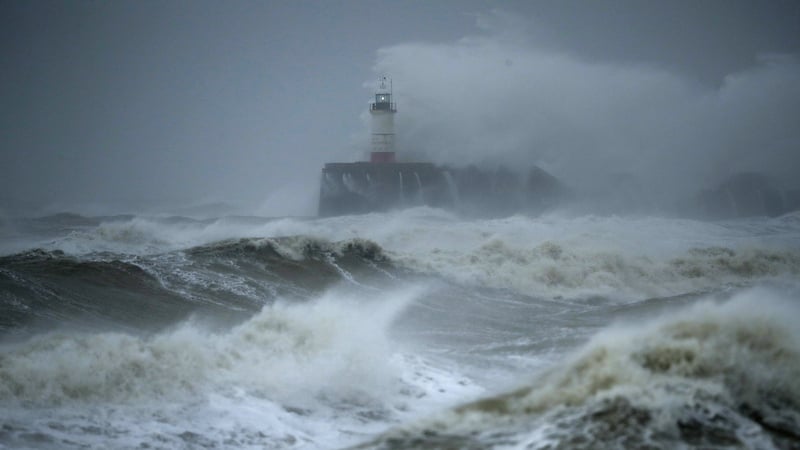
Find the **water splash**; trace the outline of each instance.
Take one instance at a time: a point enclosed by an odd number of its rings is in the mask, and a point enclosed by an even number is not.
[[[404,206],[406,202],[404,188],[404,184],[402,171],[398,171],[399,181],[399,193],[401,202]]]
[[[420,178],[418,172],[414,171],[414,175],[417,183],[417,199],[419,204],[426,204],[422,183]]]
[[[450,197],[457,209],[460,207],[460,198],[457,185],[456,185],[455,181],[449,171],[445,171],[443,172],[448,189]]]

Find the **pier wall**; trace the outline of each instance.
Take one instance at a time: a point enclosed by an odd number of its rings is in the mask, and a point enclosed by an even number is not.
[[[381,163],[357,162],[353,163],[328,163],[323,167],[320,184],[319,216],[328,216],[386,211],[423,205],[453,210],[471,216],[500,216],[523,212],[541,212],[566,196],[568,192],[558,180],[536,166],[526,173],[517,173],[505,168],[482,169],[472,166],[464,168],[455,168],[425,163]]]

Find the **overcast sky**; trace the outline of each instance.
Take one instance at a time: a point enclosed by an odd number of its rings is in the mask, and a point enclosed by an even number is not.
[[[800,166],[800,5],[798,1],[476,1],[57,1],[5,1],[0,6],[0,213],[34,209],[46,212],[69,210],[91,214],[166,210],[180,206],[224,201],[258,214],[313,214],[320,168],[324,162],[358,160],[368,148],[368,106],[372,82],[381,74],[392,75],[399,109],[396,122],[398,149],[439,163],[540,165],[571,185],[588,187],[616,173],[633,173],[663,190],[708,186],[735,171],[758,170],[791,184]]]

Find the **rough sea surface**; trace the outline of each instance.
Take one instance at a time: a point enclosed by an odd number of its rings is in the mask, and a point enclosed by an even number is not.
[[[289,448],[436,449],[729,449],[800,449],[800,214],[715,222],[647,216],[582,216],[561,214],[470,221],[436,209],[420,208],[390,213],[321,219],[236,217],[206,219],[132,216],[86,217],[70,214],[0,221],[0,448],[70,449]]]

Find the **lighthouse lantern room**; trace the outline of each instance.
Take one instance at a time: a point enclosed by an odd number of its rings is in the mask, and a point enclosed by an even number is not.
[[[380,163],[395,162],[395,156],[394,141],[395,137],[394,128],[394,115],[396,112],[396,105],[392,101],[392,83],[390,78],[385,76],[380,79],[378,88],[375,94],[375,101],[370,104],[371,124],[371,145],[372,149],[370,159],[374,163]]]

